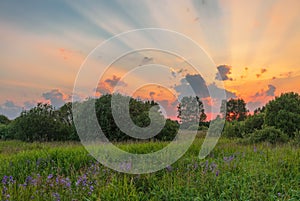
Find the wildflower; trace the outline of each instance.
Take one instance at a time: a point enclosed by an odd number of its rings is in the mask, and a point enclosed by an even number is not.
[[[226,162],[231,162],[235,157],[233,154],[232,156],[226,157],[225,157],[222,159]]]
[[[53,196],[56,200],[56,201],[60,201],[60,195],[58,193],[54,193]]]
[[[166,169],[169,173],[170,172],[173,170],[172,165],[171,167],[170,165],[166,167]]]
[[[2,184],[5,185],[6,185],[8,181],[6,180],[8,180],[8,176],[5,175],[2,180]]]
[[[48,174],[50,175],[46,178],[49,180],[53,178],[53,174]]]
[[[254,148],[254,152],[257,152],[257,149],[255,145]]]
[[[219,170],[216,171],[216,175],[218,178],[219,174]]]

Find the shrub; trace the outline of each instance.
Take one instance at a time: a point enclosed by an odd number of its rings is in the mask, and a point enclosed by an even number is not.
[[[273,144],[281,142],[287,142],[288,140],[288,135],[284,133],[279,129],[274,128],[276,127],[271,127],[267,126],[260,130],[256,130],[251,134],[250,135],[250,142],[255,143],[266,141],[271,143]]]
[[[231,122],[227,122],[225,123],[225,127],[223,133],[223,134],[225,137],[234,138],[241,138],[243,137],[244,129],[244,122],[233,121]]]
[[[250,116],[245,120],[244,125],[244,131],[245,135],[244,137],[248,136],[249,134],[255,132],[253,131],[262,129],[264,122],[264,113],[258,113],[260,114],[256,114],[252,116]]]
[[[156,139],[166,141],[170,141],[174,139],[177,134],[179,127],[179,123],[176,121],[172,121],[174,120],[167,119],[164,127],[159,134],[154,137]]]
[[[291,92],[289,93],[281,94],[281,96],[276,98],[268,103],[266,106],[265,117],[265,124],[269,126],[273,126],[276,128],[280,129],[284,132],[288,134],[291,139],[293,136],[295,131],[300,130],[300,98],[299,94]]]

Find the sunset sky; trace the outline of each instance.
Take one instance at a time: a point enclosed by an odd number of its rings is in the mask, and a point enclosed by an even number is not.
[[[92,50],[106,40],[118,34],[135,29],[152,28],[160,28],[177,32],[184,35],[197,43],[214,63],[214,70],[218,69],[221,77],[211,76],[217,80],[222,79],[228,96],[234,98],[239,97],[244,99],[251,111],[284,92],[292,91],[300,93],[300,16],[300,0],[240,0],[199,0],[175,1],[169,0],[155,1],[151,0],[97,1],[29,0],[25,2],[10,0],[0,2],[0,8],[0,113],[5,115],[12,119],[18,116],[23,109],[28,109],[36,105],[39,101],[49,102],[57,108],[70,101],[72,96],[76,99],[84,99],[89,93],[101,94],[114,91],[114,87],[117,82],[121,92],[129,94],[128,90],[139,85],[144,86],[130,94],[142,98],[160,100],[167,108],[175,105],[177,97],[183,96],[186,92],[187,81],[202,83],[202,76],[197,77],[187,62],[195,57],[202,61],[203,52],[189,51],[188,47],[183,48],[185,53],[187,61],[177,56],[157,51],[151,51],[133,52],[113,63],[111,67],[99,81],[98,86],[88,89],[87,93],[72,94],[76,77],[81,65]],[[133,40],[122,40],[109,51],[116,51],[125,47],[130,49],[132,43],[156,44],[158,39],[144,35]],[[135,72],[128,77],[123,77],[131,68],[146,65],[154,71],[141,73]],[[141,84],[147,80],[152,83],[154,78],[160,80],[165,87]],[[157,63],[166,66],[166,73],[159,73],[155,70]],[[172,46],[181,48],[185,45],[174,39]],[[207,81],[204,75],[207,86],[218,88],[214,81]],[[105,57],[106,52],[98,55],[100,64]],[[169,71],[170,76],[166,77]]]

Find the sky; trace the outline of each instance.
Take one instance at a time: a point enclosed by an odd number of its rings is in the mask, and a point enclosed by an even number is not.
[[[116,91],[144,99],[153,99],[159,101],[167,111],[172,111],[181,97],[188,95],[192,88],[196,94],[200,94],[207,105],[213,104],[213,99],[207,93],[207,89],[214,89],[219,92],[223,87],[228,98],[243,98],[247,103],[247,107],[252,111],[282,93],[292,91],[300,93],[300,55],[300,0],[257,0],[247,1],[225,0],[193,0],[179,1],[165,0],[159,1],[147,0],[107,1],[29,0],[24,3],[14,0],[0,2],[0,113],[12,119],[18,116],[22,110],[34,107],[37,102],[48,102],[58,108],[73,98],[80,101],[92,94],[99,95]],[[196,43],[202,50],[194,49],[184,41],[163,34],[154,36],[146,32],[140,32],[133,36],[116,38],[105,48],[96,48],[112,37],[134,30],[149,28],[167,30],[183,36]],[[87,62],[95,67],[95,71],[90,71],[81,82],[81,91],[73,91],[80,70]],[[140,45],[152,47],[166,47],[180,51],[180,55],[174,54],[166,48],[165,51],[151,49],[138,51],[134,48]],[[118,56],[101,77],[96,71],[103,71],[112,56],[128,49],[128,54]],[[98,76],[97,83],[90,83],[89,76],[93,77]],[[196,65],[201,72],[196,71],[192,65]],[[174,112],[170,112],[169,116],[177,116]]]

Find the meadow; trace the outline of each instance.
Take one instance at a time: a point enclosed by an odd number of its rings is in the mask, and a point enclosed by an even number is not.
[[[203,139],[197,138],[186,154],[180,160],[168,167],[155,173],[135,175],[120,173],[105,167],[88,154],[84,147],[79,142],[65,142],[29,143],[17,141],[0,141],[0,167],[1,189],[0,196],[1,200],[84,200],[146,200],[282,200],[300,200],[300,148],[290,143],[273,145],[266,143],[251,145],[242,144],[238,140],[220,139],[217,145],[207,158],[202,160],[198,159],[198,155]],[[160,149],[165,146],[168,142],[144,142],[142,143],[121,143],[117,145],[126,151],[146,153],[150,150]]]

